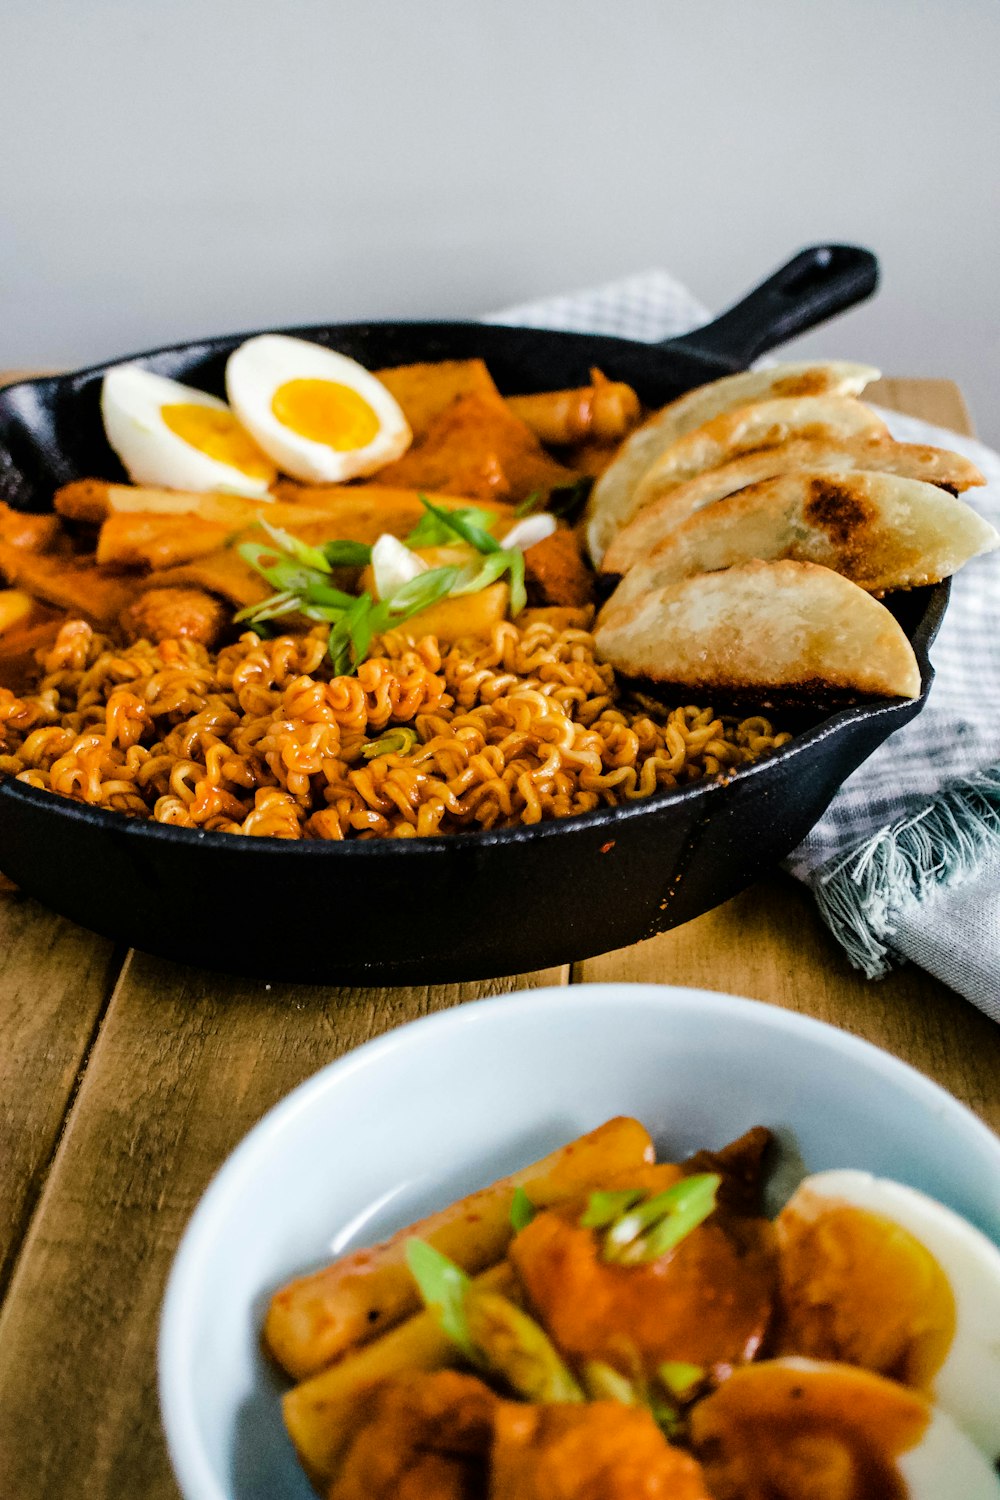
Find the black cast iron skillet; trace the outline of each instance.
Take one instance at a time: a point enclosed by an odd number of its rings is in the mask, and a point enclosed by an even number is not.
[[[841,783],[890,733],[918,713],[933,676],[926,655],[948,600],[946,584],[905,596],[902,618],[921,664],[923,695],[916,701],[880,701],[832,713],[804,730],[784,751],[722,784],[709,784],[542,825],[418,840],[330,843],[235,836],[175,828],[96,809],[8,780],[0,788],[0,868],[28,893],[89,928],[156,954],[260,978],[353,984],[455,981],[528,971],[624,946],[689,920],[736,893],[792,849],[816,821]],[[422,360],[483,356],[501,391],[512,394],[584,384],[592,365],[635,386],[645,403],[654,407],[705,381],[740,370],[761,353],[872,294],[878,263],[868,251],[848,246],[820,246],[804,251],[713,323],[679,339],[653,346],[614,338],[463,323],[393,323],[326,325],[288,331],[341,350],[371,368]],[[25,382],[0,392],[0,494],[19,509],[47,510],[54,487],[82,476],[120,477],[121,470],[105,441],[98,408],[103,366],[66,376]],[[246,334],[197,341],[136,357],[149,370],[222,394],[225,359]]]

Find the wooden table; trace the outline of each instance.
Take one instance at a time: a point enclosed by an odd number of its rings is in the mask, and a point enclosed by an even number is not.
[[[881,1045],[934,1078],[1000,1130],[1000,1029],[946,987],[911,967],[875,985],[854,974],[816,916],[809,895],[777,873],[698,921],[637,946],[571,966],[486,983],[362,990],[268,986],[213,975],[120,949],[14,893],[0,899],[0,1494],[6,1500],[156,1500],[177,1495],[160,1432],[155,1383],[155,1344],[160,1297],[179,1237],[210,1176],[255,1121],[291,1088],[341,1053],[415,1017],[478,997],[530,986],[612,980],[671,982],[742,994],[822,1018]],[[894,380],[873,389],[872,400],[969,432],[962,396],[950,382]]]

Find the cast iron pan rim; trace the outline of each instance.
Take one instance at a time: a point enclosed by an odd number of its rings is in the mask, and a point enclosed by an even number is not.
[[[363,333],[368,330],[399,328],[432,336],[436,333],[466,330],[486,331],[486,336],[528,334],[544,335],[547,339],[606,347],[616,346],[625,351],[647,350],[652,354],[675,343],[679,349],[690,340],[693,354],[700,363],[717,365],[721,373],[738,373],[744,366],[727,364],[719,354],[698,350],[693,338],[697,332],[664,342],[636,340],[617,335],[573,330],[546,329],[468,319],[371,319],[350,322],[299,324],[278,327],[270,326],[241,332],[207,335],[111,358],[71,371],[39,376],[10,383],[2,388],[4,396],[26,389],[79,386],[121,365],[132,364],[146,367],[162,357],[186,352],[217,356],[230,345],[236,346],[250,339],[266,335],[301,338],[317,343],[316,335]]]

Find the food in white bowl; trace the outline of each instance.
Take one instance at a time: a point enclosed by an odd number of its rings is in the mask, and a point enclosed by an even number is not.
[[[893,1496],[934,1499],[948,1474],[967,1497],[1000,1495],[989,1461],[1000,1454],[995,1395],[1000,1386],[995,1344],[1000,1308],[1000,1249],[957,1215],[916,1190],[850,1170],[807,1177],[773,1223],[761,1210],[771,1132],[758,1126],[717,1152],[701,1151],[681,1162],[656,1161],[652,1142],[638,1120],[618,1116],[538,1162],[274,1292],[262,1328],[265,1350],[296,1384],[282,1400],[286,1430],[317,1492],[334,1500],[394,1500],[398,1493],[468,1497],[676,1495],[742,1500],[800,1500],[802,1492],[849,1500]]]
[[[805,1174],[845,1166],[892,1178],[941,1200],[992,1238],[1000,1238],[1000,1212],[990,1187],[1000,1169],[1000,1143],[981,1123],[942,1091],[888,1055],[816,1022],[729,996],[648,986],[601,985],[533,992],[472,1005],[404,1027],[332,1065],[276,1107],[237,1150],[205,1195],[181,1246],[164,1306],[160,1360],[163,1415],[171,1453],[186,1500],[238,1500],[263,1493],[280,1500],[312,1493],[280,1420],[283,1381],[261,1350],[259,1333],[271,1298],[280,1285],[357,1246],[368,1244],[623,1113],[647,1123],[661,1153],[677,1160],[704,1145],[719,1147],[756,1121],[775,1131],[779,1148],[767,1211],[773,1215]]]
[[[782,1347],[814,1357],[847,1361],[923,1389],[970,1434],[989,1458],[1000,1458],[1000,1249],[957,1214],[914,1189],[855,1170],[833,1170],[805,1178],[777,1219],[784,1318]]]

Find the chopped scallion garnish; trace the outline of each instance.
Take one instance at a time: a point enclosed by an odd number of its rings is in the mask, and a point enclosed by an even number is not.
[[[406,1246],[407,1265],[416,1282],[423,1301],[434,1314],[442,1330],[472,1361],[476,1361],[478,1352],[470,1332],[465,1310],[465,1297],[471,1285],[469,1276],[443,1254],[426,1242],[415,1237],[408,1240]]]
[[[583,1391],[542,1326],[513,1302],[500,1294],[471,1285],[465,1294],[464,1311],[470,1336],[481,1361],[491,1370],[500,1375],[519,1396],[533,1402],[581,1402],[585,1399]]]
[[[397,726],[387,731],[378,739],[364,746],[361,753],[364,759],[369,760],[390,753],[405,755],[409,753],[418,742],[418,736],[412,728]]]
[[[532,514],[542,508],[543,495],[541,491],[536,490],[529,493],[515,508],[515,516],[520,519]]]
[[[279,549],[307,567],[328,574],[331,566],[324,551],[316,548],[283,529],[273,525],[261,516],[258,523]]]
[[[636,1406],[644,1404],[643,1393],[625,1376],[603,1361],[594,1360],[585,1362],[581,1370],[582,1381],[588,1397],[592,1400],[615,1400],[625,1405]]]
[[[658,1378],[668,1394],[679,1400],[683,1400],[692,1393],[706,1378],[706,1370],[699,1365],[677,1361],[670,1361],[660,1365],[657,1370]]]
[[[329,576],[333,567],[364,566],[371,561],[372,548],[366,544],[337,539],[317,548],[261,518],[259,524],[269,540],[248,539],[238,544],[237,554],[272,586],[274,595],[237,613],[236,620],[255,624],[293,614],[331,625],[328,652],[337,675],[352,674],[368,654],[373,639],[447,597],[479,592],[509,573],[510,579],[510,610],[517,616],[526,604],[523,554],[515,549],[504,549],[488,530],[496,518],[493,513],[475,508],[445,509],[420,496],[426,515],[408,538],[408,543],[460,539],[480,555],[483,561],[429,569],[402,584],[387,598],[376,602],[368,591],[356,596],[334,586]]]
[[[431,547],[452,542],[456,535],[461,535],[455,524],[456,517],[459,524],[466,522],[488,531],[495,524],[497,517],[495,513],[478,507],[460,507],[450,510],[433,506],[421,495],[421,502],[425,507],[425,514],[404,540],[409,548]]]
[[[489,527],[496,518],[475,508],[459,508],[452,510],[437,506],[421,493],[419,498],[427,513],[443,531],[445,540],[450,540],[452,536],[456,536],[481,553],[501,551],[500,543],[490,533]],[[413,546],[412,532],[407,540],[407,545]]]
[[[372,549],[370,545],[348,540],[333,540],[323,545],[321,550],[331,567],[365,567],[371,560]]]
[[[622,1205],[617,1213],[611,1214],[613,1195],[607,1194],[603,1217],[598,1206],[588,1227],[603,1228],[602,1253],[606,1261],[627,1265],[641,1264],[657,1259],[674,1248],[712,1213],[716,1205],[716,1194],[722,1179],[716,1174],[698,1174],[683,1179],[665,1191],[646,1198],[632,1196],[632,1202],[626,1204],[621,1194]]]
[[[595,1191],[590,1194],[587,1207],[580,1220],[581,1227],[602,1228],[611,1224],[624,1213],[642,1200],[644,1195],[642,1190],[625,1190],[623,1191]]]
[[[515,1188],[510,1210],[510,1222],[516,1234],[529,1225],[533,1220],[536,1212],[535,1207],[530,1198],[523,1188],[519,1186]]]

